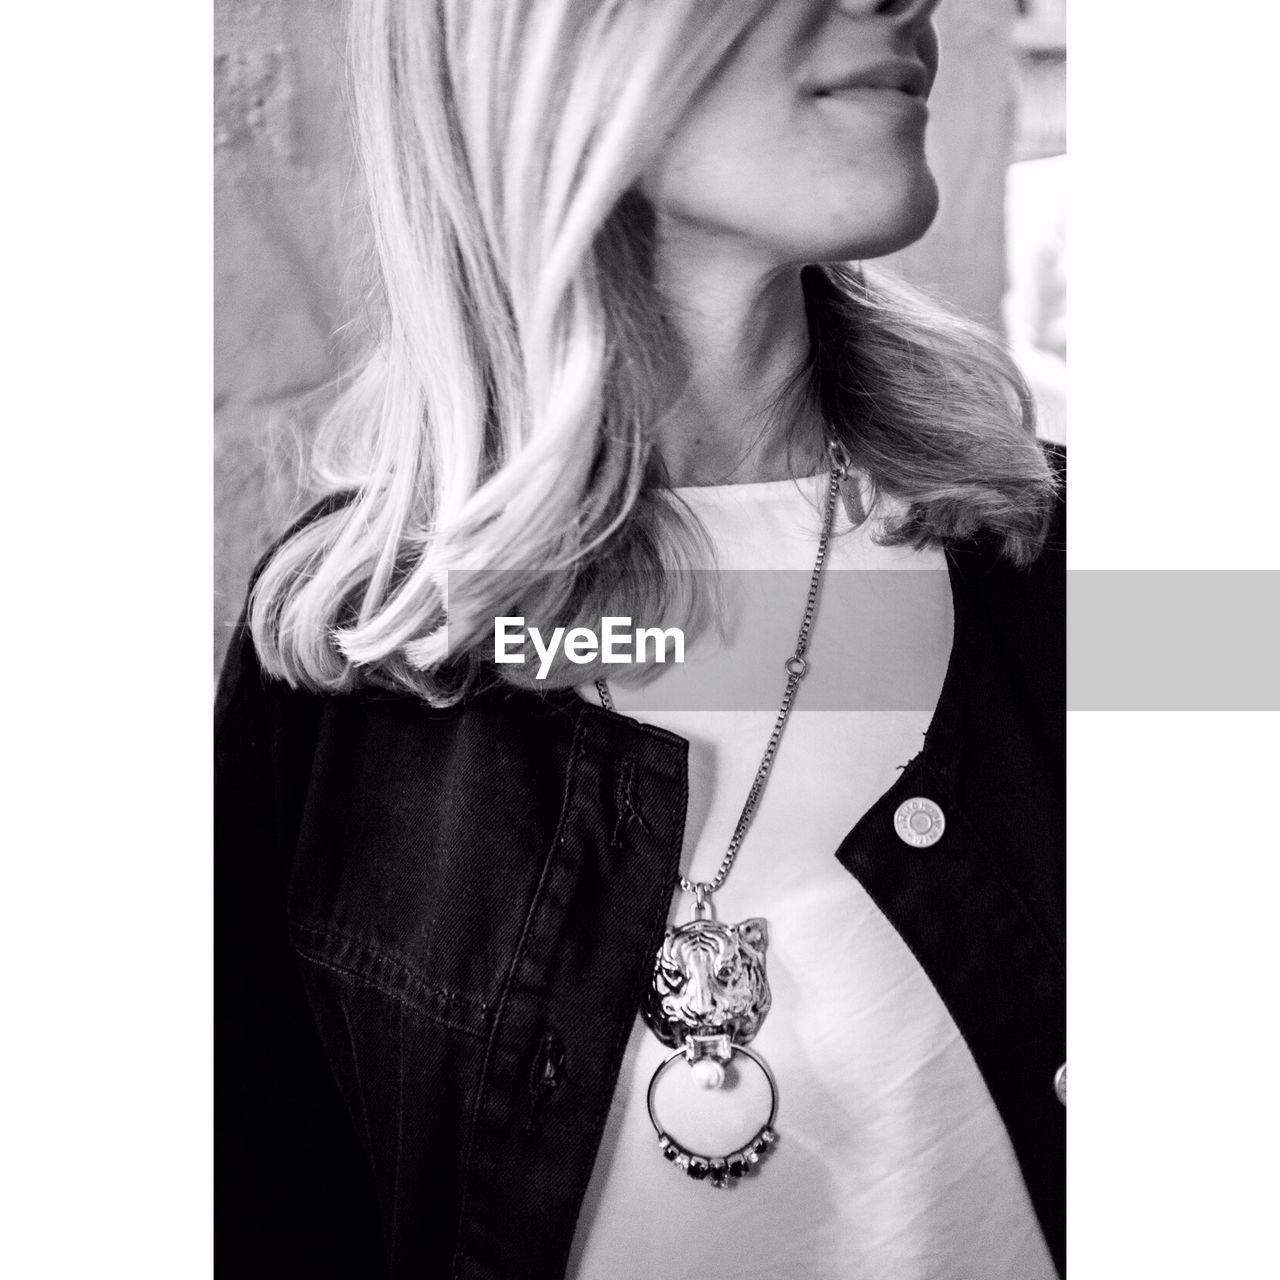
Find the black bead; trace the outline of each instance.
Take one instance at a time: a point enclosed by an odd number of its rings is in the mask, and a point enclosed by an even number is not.
[[[662,1149],[662,1154],[666,1160],[673,1162],[677,1159],[679,1153],[677,1148],[671,1144]]]
[[[688,1176],[696,1180],[702,1180],[708,1177],[709,1171],[709,1167],[705,1160],[700,1160],[696,1159],[691,1161],[687,1171]]]
[[[749,1166],[745,1160],[736,1158],[730,1160],[727,1167],[729,1175],[736,1178],[744,1176],[748,1171]]]

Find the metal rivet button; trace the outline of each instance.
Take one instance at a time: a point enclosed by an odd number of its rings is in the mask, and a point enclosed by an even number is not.
[[[1054,1088],[1056,1096],[1064,1107],[1066,1104],[1066,1084],[1067,1066],[1064,1062],[1058,1069],[1054,1077]]]
[[[927,798],[916,797],[904,801],[898,808],[894,816],[894,827],[900,839],[912,846],[920,848],[931,846],[942,837],[945,827],[945,818],[939,806]]]

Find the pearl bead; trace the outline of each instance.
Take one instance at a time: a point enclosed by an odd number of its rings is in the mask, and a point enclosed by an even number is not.
[[[724,1081],[725,1073],[722,1064],[711,1058],[701,1058],[691,1066],[691,1070],[695,1083],[702,1089],[711,1090],[720,1088]]]

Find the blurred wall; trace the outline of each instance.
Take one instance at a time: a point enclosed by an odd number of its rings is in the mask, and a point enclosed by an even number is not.
[[[240,608],[252,565],[289,515],[295,489],[290,475],[269,462],[271,429],[281,407],[330,378],[342,364],[339,330],[347,316],[343,300],[356,248],[351,151],[342,98],[342,0],[215,0],[215,369],[214,373],[215,655],[218,662]]]
[[[341,16],[347,0],[215,0],[215,658],[219,661],[241,604],[251,566],[290,512],[296,488],[287,464],[274,463],[271,425],[293,398],[325,381],[340,369],[358,221],[341,77]],[[938,11],[944,62],[933,100],[930,148],[942,191],[942,213],[926,238],[891,261],[896,268],[974,317],[998,327],[1004,282],[1003,175],[1013,144],[1013,0],[950,0]]]
[[[968,315],[998,330],[1005,282],[1003,219],[1005,169],[1012,155],[1015,135],[1015,68],[1012,33],[1015,10],[1014,0],[948,0],[936,12],[942,47],[941,68],[931,101],[928,151],[942,193],[939,217],[923,239],[888,261],[913,283],[925,288]]]

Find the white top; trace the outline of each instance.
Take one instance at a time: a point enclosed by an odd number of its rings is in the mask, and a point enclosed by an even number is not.
[[[737,1280],[836,1280],[1041,1280],[1056,1277],[1005,1130],[970,1053],[934,988],[900,937],[833,853],[843,838],[918,751],[941,689],[952,640],[952,598],[942,552],[875,547],[868,527],[852,530],[840,509],[810,648],[810,663],[753,823],[714,907],[720,921],[766,917],[772,1009],[752,1046],[770,1064],[779,1086],[778,1144],[749,1175],[721,1191],[692,1180],[661,1157],[646,1108],[647,1083],[668,1051],[637,1017],[576,1232],[568,1273],[575,1280],[648,1280],[732,1275]],[[827,477],[681,490],[710,533],[722,569],[793,570],[768,577],[772,592],[744,592],[725,636],[688,649],[684,679],[758,662],[759,636],[769,636],[773,689],[761,690],[752,710],[675,710],[679,671],[672,667],[641,689],[614,680],[609,688],[619,712],[672,730],[690,741],[690,791],[683,868],[692,879],[710,880],[723,856],[773,723],[813,564]],[[910,662],[924,696],[889,699],[916,709],[866,710],[832,681],[857,661],[849,639],[867,631],[868,579],[855,569],[912,571]],[[767,1116],[768,1086],[747,1062],[735,1088],[698,1092],[679,1063],[664,1078],[659,1117],[692,1147],[696,1133],[725,1152],[749,1139]],[[676,892],[671,921],[688,920],[692,899]]]

